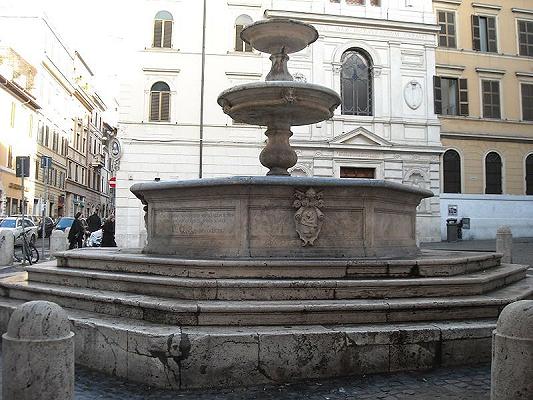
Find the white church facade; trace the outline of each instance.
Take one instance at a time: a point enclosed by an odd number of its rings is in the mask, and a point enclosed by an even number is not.
[[[145,237],[142,204],[128,191],[131,184],[155,180],[208,178],[236,175],[264,175],[267,170],[257,160],[265,141],[264,128],[236,123],[223,113],[216,101],[218,94],[229,87],[244,83],[263,80],[270,67],[268,56],[252,50],[237,37],[243,26],[265,18],[289,18],[313,24],[319,32],[319,39],[308,48],[291,56],[288,68],[296,79],[329,87],[341,94],[343,102],[331,120],[310,126],[292,128],[291,144],[300,158],[291,172],[295,176],[375,178],[419,186],[434,191],[435,197],[423,200],[418,210],[418,240],[423,241],[439,240],[440,142],[440,126],[433,109],[433,82],[437,28],[430,0],[239,0],[205,1],[192,0],[146,0],[141,10],[131,10],[132,25],[138,28],[126,41],[125,46],[131,50],[121,87],[119,137],[122,145],[116,192],[117,241],[120,246],[142,247]]]

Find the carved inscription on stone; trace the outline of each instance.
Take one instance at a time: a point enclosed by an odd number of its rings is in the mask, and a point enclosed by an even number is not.
[[[312,187],[305,192],[296,190],[293,205],[297,210],[294,216],[296,230],[303,243],[302,246],[313,246],[319,235],[325,217],[323,212],[320,210],[324,205],[321,192],[316,192]]]
[[[175,211],[171,213],[159,213],[167,216],[167,220],[159,219],[156,229],[160,235],[164,234],[163,230],[170,229],[170,235],[175,236],[205,236],[225,234],[226,235],[233,235],[235,232],[236,220],[235,211],[233,208],[229,209],[214,209],[184,208],[179,211]]]

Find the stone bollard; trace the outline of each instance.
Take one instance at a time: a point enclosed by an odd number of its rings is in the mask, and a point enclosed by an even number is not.
[[[9,230],[0,230],[0,266],[10,266],[13,264],[14,248],[14,237],[13,233]]]
[[[525,300],[512,303],[504,308],[498,320],[496,329],[493,333],[491,384],[491,400],[527,400],[533,398],[533,300]]]
[[[65,251],[68,249],[68,242],[67,238],[68,232],[64,232],[60,230],[53,230],[50,239],[50,255],[54,256],[53,255],[58,252]]]
[[[512,233],[510,227],[506,226],[502,226],[497,230],[496,237],[496,251],[503,254],[502,263],[512,263]]]
[[[2,395],[3,400],[69,400],[74,399],[74,335],[70,330],[70,323],[66,313],[61,307],[54,303],[43,301],[33,301],[22,304],[14,311],[9,321],[7,331],[2,337]]]

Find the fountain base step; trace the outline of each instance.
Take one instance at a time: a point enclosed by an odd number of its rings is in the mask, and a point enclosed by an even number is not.
[[[75,338],[76,360],[78,364],[129,380],[160,388],[179,389],[208,388],[255,385],[409,370],[491,362],[491,334],[496,325],[496,319],[464,320],[415,323],[325,326],[321,325],[272,327],[259,326],[243,327],[185,327],[154,324],[149,322],[67,308]],[[24,301],[4,298],[0,300],[0,327],[5,333],[10,313]]]

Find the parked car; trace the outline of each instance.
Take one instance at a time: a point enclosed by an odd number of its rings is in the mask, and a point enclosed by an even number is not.
[[[15,238],[15,246],[22,245],[22,222],[23,222],[22,218],[16,217],[6,217],[0,224],[0,229],[6,229],[13,230]],[[25,217],[24,222],[24,228],[29,242],[35,243],[37,239],[38,235],[38,228],[31,219]]]
[[[50,217],[45,217],[45,237],[49,237],[51,233],[55,226],[55,221]],[[38,223],[36,224],[38,227],[38,238],[42,237],[42,219],[39,219]]]
[[[60,230],[64,231],[72,226],[74,219],[73,217],[61,217],[58,221],[55,227],[56,230]],[[89,237],[90,233],[87,222],[84,218],[80,218],[80,222],[82,225],[85,233],[84,234],[84,245],[87,238]]]
[[[64,230],[71,227],[74,220],[74,218],[72,217],[61,217],[57,222],[55,229],[57,230],[66,231]]]

